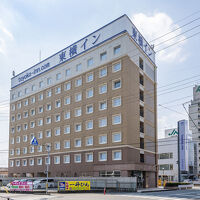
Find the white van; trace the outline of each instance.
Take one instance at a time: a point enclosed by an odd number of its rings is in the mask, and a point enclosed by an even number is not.
[[[33,189],[42,189],[46,188],[46,179],[40,179],[33,182]],[[56,186],[55,185],[54,179],[48,179],[48,188],[52,188]]]

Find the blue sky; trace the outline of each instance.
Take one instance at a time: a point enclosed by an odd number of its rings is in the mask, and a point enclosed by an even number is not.
[[[126,13],[148,41],[149,41],[194,19],[200,17],[200,12],[184,20],[180,21],[179,20],[197,11],[200,6],[200,1],[172,0],[165,1],[157,0],[142,0],[138,1],[134,0],[100,0],[83,0],[85,1],[77,0],[72,1],[66,0],[0,0],[0,66],[1,71],[0,76],[0,127],[1,131],[0,138],[0,150],[4,149],[8,150],[9,93],[10,87],[10,81],[13,69],[17,73],[21,72],[39,61],[39,51],[41,50],[42,59],[47,57],[85,36],[95,30]],[[200,54],[199,48],[200,44],[200,35],[197,36],[176,45],[156,55],[156,62],[158,69],[158,104],[161,104],[182,114],[171,111],[158,106],[158,123],[159,137],[162,137],[164,129],[176,126],[177,120],[187,119],[187,116],[181,104],[192,99],[192,85],[200,83],[200,78],[190,79],[184,82],[180,82],[179,85],[190,81],[185,86],[180,86],[174,89],[189,87],[178,91],[166,94],[161,93],[169,92],[168,87],[160,88],[159,87],[197,75],[200,75],[200,65],[198,61]],[[160,48],[167,46],[200,31],[199,26],[197,28],[170,41]],[[160,41],[170,38],[200,24],[200,20],[173,33]],[[6,153],[2,153],[3,158],[0,162],[0,166],[7,166],[7,160]],[[171,101],[173,101],[169,104],[163,104]],[[173,87],[178,85],[177,84],[170,86]],[[172,102],[177,99],[182,100]],[[158,39],[155,43],[159,43]]]

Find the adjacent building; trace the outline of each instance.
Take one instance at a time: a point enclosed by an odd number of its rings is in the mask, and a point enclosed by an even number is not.
[[[156,185],[157,175],[156,170],[157,162],[156,155],[157,149],[156,114],[156,77],[155,52],[126,15],[124,15],[53,55],[12,78],[11,80],[10,103],[9,162],[9,176],[45,176],[46,165],[49,165],[49,175],[66,177],[75,176],[137,176],[142,183],[144,187],[152,187]],[[34,136],[38,142],[38,146],[29,145]],[[50,160],[47,156],[47,147],[50,147]]]
[[[195,176],[196,178],[195,165],[195,156],[196,146],[194,142],[192,140],[192,134],[190,133],[187,120],[182,120],[178,122],[179,124],[179,132],[177,128],[170,129],[166,129],[165,132],[165,137],[161,139],[158,139],[158,162],[159,174],[158,172],[159,179],[169,181],[179,181],[178,166],[178,160],[180,164],[180,178],[182,182],[185,179],[191,178],[192,180]],[[180,155],[178,158],[178,138],[180,132],[179,149],[180,149],[179,154]]]
[[[195,164],[195,168],[196,172],[200,178],[200,87],[199,85],[195,85],[197,86],[193,87],[193,100],[191,100],[191,104],[189,106],[189,117],[190,115],[189,121],[190,129],[192,132],[192,138],[194,143],[196,143],[196,149]]]

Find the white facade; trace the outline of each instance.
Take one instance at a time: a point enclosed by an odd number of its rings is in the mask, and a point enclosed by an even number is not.
[[[169,129],[165,130],[165,138],[159,139],[158,142],[158,175],[163,181],[163,175],[165,178],[165,180],[174,181],[178,181],[178,164],[177,166],[178,155],[177,151],[178,145],[177,147],[178,142],[178,138],[177,129],[175,128],[173,129]],[[166,155],[166,160],[165,158]]]
[[[169,129],[165,130],[165,138],[159,139],[158,142],[158,174],[159,178],[163,180],[174,181],[178,181],[178,133],[177,128],[173,128],[175,129]],[[188,129],[187,122],[186,120],[181,120],[185,122],[184,125],[186,130],[185,133],[185,139],[183,140],[184,146],[184,152],[180,152],[181,156],[184,161],[185,174],[181,174],[182,180],[183,180],[190,177],[191,176],[195,175],[194,172],[194,144],[192,140],[192,137]]]
[[[200,175],[200,86],[196,85],[197,86],[193,87],[193,100],[191,100],[191,104],[189,107],[189,114],[192,119],[192,121],[190,118],[189,123],[190,129],[192,132],[192,139],[195,144],[196,142],[196,150],[195,161],[195,165],[197,169],[197,173],[199,177]]]

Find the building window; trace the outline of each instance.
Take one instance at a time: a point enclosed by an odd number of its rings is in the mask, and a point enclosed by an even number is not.
[[[144,133],[144,122],[141,122],[140,120],[140,132],[143,133]]]
[[[28,106],[28,100],[27,98],[24,102],[24,106]]]
[[[37,158],[37,165],[42,165],[42,158]]]
[[[102,84],[104,85],[100,85],[99,88],[99,94],[102,94],[107,92],[107,84]]]
[[[81,92],[77,93],[75,95],[75,101],[78,102],[82,100],[82,96]]]
[[[11,138],[11,142],[9,143],[14,144],[14,138]]]
[[[27,142],[28,140],[28,139],[27,135],[24,135],[23,138],[23,142]]]
[[[23,147],[23,154],[27,154],[27,147]]]
[[[10,160],[10,167],[14,167],[14,161],[12,160]]]
[[[17,108],[20,109],[21,109],[21,102],[17,103]]]
[[[38,95],[38,98],[40,101],[43,100],[43,93],[42,93]]]
[[[116,114],[118,115],[113,115],[112,118],[112,123],[113,125],[120,124],[121,124],[121,114]]]
[[[50,158],[46,157],[45,158],[45,163],[46,165],[50,165]]]
[[[60,94],[61,92],[61,86],[59,86],[55,88],[55,94]]]
[[[104,52],[100,54],[100,59],[101,61],[105,61],[107,58],[107,54],[108,53]]]
[[[16,139],[16,143],[20,143],[20,136],[17,136]]]
[[[77,163],[81,163],[81,154],[75,154],[74,157],[74,162]]]
[[[71,82],[67,82],[65,85],[65,90],[67,91],[71,89]]]
[[[28,128],[28,124],[24,124],[24,130],[27,130]]]
[[[112,100],[112,106],[115,107],[121,106],[121,97],[114,97]]]
[[[99,152],[99,161],[107,161],[107,152]]]
[[[37,148],[37,152],[42,152],[42,145],[38,145]]]
[[[21,130],[21,125],[17,125],[17,132],[20,132]]]
[[[144,117],[144,107],[142,106],[140,106],[140,116],[143,117]]]
[[[100,118],[99,121],[99,127],[106,127],[107,125],[107,118],[105,116],[104,118]]]
[[[89,67],[93,65],[93,58],[91,58],[87,60],[87,66]]]
[[[15,116],[12,116],[11,119],[12,122],[15,122]]]
[[[55,128],[54,132],[55,130],[55,136],[59,136],[60,134],[60,127],[56,127],[58,128]]]
[[[144,163],[144,154],[140,154],[140,162],[143,163]]]
[[[86,93],[86,98],[90,98],[93,97],[93,88],[91,88],[87,90]]]
[[[107,144],[107,135],[100,135],[99,138],[99,144]]]
[[[93,144],[93,136],[89,136],[91,137],[86,137],[86,146],[92,146]]]
[[[45,82],[41,81],[39,83],[39,88],[40,88],[44,87],[44,83]]]
[[[66,164],[70,163],[70,155],[64,155],[63,160],[64,164]]]
[[[11,133],[14,134],[15,132],[15,128],[13,126],[11,129]]]
[[[119,78],[118,80],[114,80],[113,83],[113,89],[117,89],[121,88],[121,80]]]
[[[66,119],[70,119],[70,111],[66,111],[64,117]]]
[[[122,154],[121,150],[115,150],[117,151],[112,151],[112,160],[122,160]]]
[[[143,59],[139,57],[139,66],[143,71]]]
[[[75,132],[80,132],[82,128],[81,125],[81,123],[77,123],[76,125],[75,123]]]
[[[16,167],[19,167],[20,165],[20,160],[16,160]]]
[[[52,78],[47,78],[47,85],[51,85],[52,83]]]
[[[120,50],[121,46],[120,45],[115,47],[114,48],[114,55],[116,55],[120,53]]]
[[[139,81],[142,86],[144,86],[144,77],[141,73],[139,76]]]
[[[55,122],[59,122],[61,119],[60,115],[58,113],[55,117]]]
[[[64,134],[70,134],[70,125],[66,125],[64,128]]]
[[[24,118],[27,118],[28,116],[28,111],[25,111],[24,114]]]
[[[70,148],[70,140],[65,140],[64,143],[64,148]]]
[[[15,111],[15,105],[13,103],[11,106],[11,110],[14,111]]]
[[[139,94],[140,96],[140,100],[144,102],[144,91],[140,90]]]
[[[65,99],[65,105],[69,105],[70,103],[70,97],[68,95]]]
[[[21,120],[21,114],[19,114],[21,113],[17,114],[17,120]]]
[[[51,97],[52,93],[51,90],[48,90],[46,94],[48,94],[45,96],[50,97]]]
[[[93,105],[87,105],[86,108],[86,114],[90,114],[93,113]]]
[[[93,162],[93,153],[87,153],[85,154],[86,158],[86,162]]]
[[[75,139],[74,144],[75,147],[81,147],[81,139],[79,138],[77,139]]]
[[[107,68],[105,66],[103,69],[102,67],[99,71],[99,78],[101,78],[107,76]]]
[[[42,139],[43,138],[43,134],[44,133],[40,132],[38,134],[38,139]]]
[[[51,104],[47,104],[46,109],[48,111],[52,110],[51,109]]]
[[[30,146],[30,153],[34,153],[34,146]]]
[[[23,166],[27,166],[27,160],[23,160],[22,163]]]
[[[90,130],[93,129],[93,120],[88,120],[90,121],[86,121],[86,130]]]
[[[43,107],[41,105],[38,109],[38,113],[43,113]]]
[[[14,155],[14,149],[11,149],[10,151],[10,155]]]
[[[59,74],[56,74],[56,80],[60,80],[61,78],[61,73],[57,73]]]
[[[28,94],[29,90],[28,88],[25,88],[24,93],[27,94]]]
[[[93,73],[90,73],[86,75],[86,82],[92,82],[94,80],[94,76]]]
[[[47,130],[46,133],[46,137],[51,137],[51,130]]]
[[[60,156],[54,156],[54,164],[60,164]]]
[[[34,159],[32,158],[30,159],[29,160],[29,165],[32,166],[34,165]]]
[[[55,105],[56,108],[60,108],[61,106],[61,100],[56,100]]]
[[[32,85],[32,89],[31,87],[32,91],[34,91],[36,90],[36,86],[34,85]]]
[[[75,114],[74,112],[75,116],[76,117],[77,117],[81,116],[82,112],[81,108],[80,107],[75,109]]]
[[[35,97],[33,97],[32,96],[31,101],[32,104],[35,103]]]
[[[117,142],[121,142],[121,133],[119,132],[115,133],[113,133],[112,136],[112,141],[113,143]]]
[[[68,70],[67,68],[65,72],[66,76],[70,76],[71,72],[70,68]]]
[[[50,124],[51,122],[51,117],[47,117],[46,120],[46,124]]]
[[[36,122],[32,121],[30,123],[30,128],[35,128],[35,123]]]
[[[54,145],[54,149],[56,150],[60,150],[60,142],[55,142]]]
[[[80,64],[76,65],[76,71],[79,72],[83,69],[82,68],[81,62]]]
[[[31,114],[32,116],[35,115],[35,109],[31,109]]]
[[[38,119],[38,126],[42,126],[43,124],[43,119]]]
[[[112,71],[115,72],[122,70],[121,69],[121,63],[120,62],[115,64],[114,64],[112,68]]]
[[[80,76],[79,78],[75,80],[75,86],[78,87],[82,85],[82,78]]]
[[[100,102],[99,103],[99,110],[106,110],[107,108],[107,101],[105,100]]]

